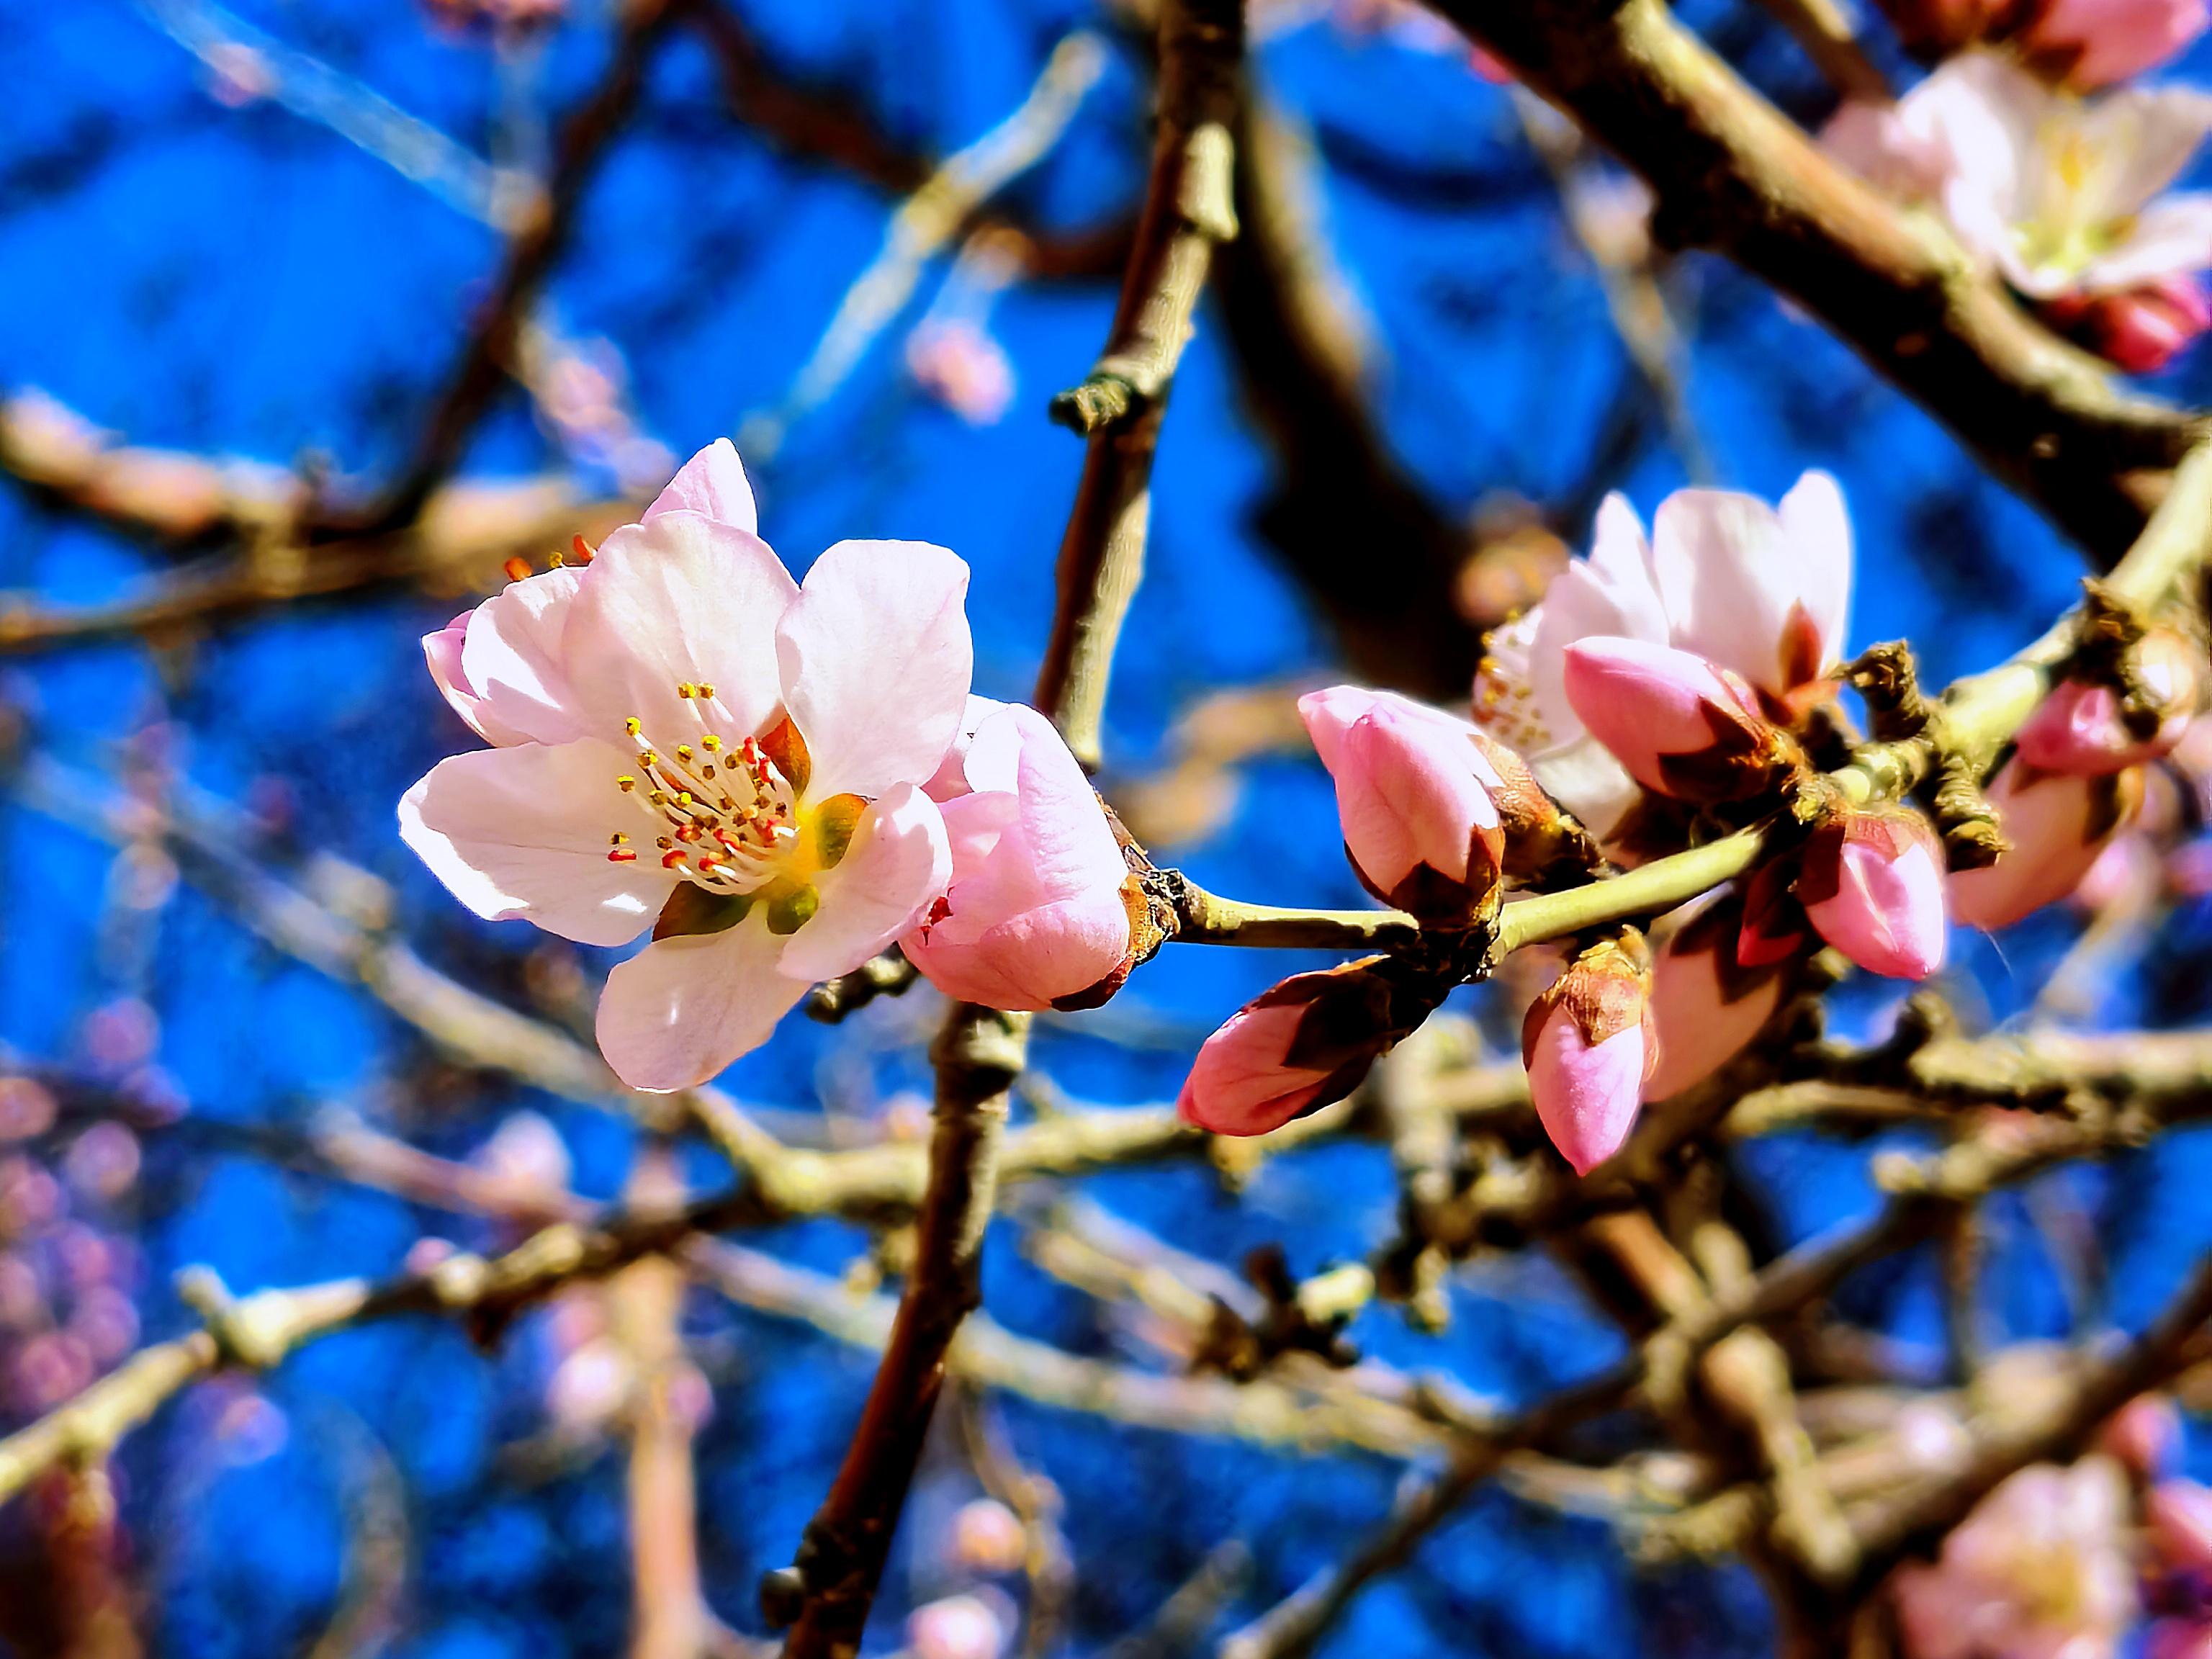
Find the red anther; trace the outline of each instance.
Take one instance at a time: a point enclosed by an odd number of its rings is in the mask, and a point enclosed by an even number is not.
[[[520,556],[512,556],[503,562],[502,570],[510,581],[520,581],[530,576],[532,573],[529,562]]]
[[[592,563],[595,557],[595,551],[580,532],[574,535],[572,542],[572,551],[576,562],[586,566]]]
[[[687,823],[678,827],[675,832],[676,839],[686,842],[696,842],[701,837],[701,831],[696,823]]]
[[[618,863],[635,861],[637,856],[636,851],[625,848],[618,848],[610,851],[607,855],[608,861]]]
[[[684,864],[687,855],[680,849],[672,849],[664,854],[662,861],[664,868],[673,869]]]

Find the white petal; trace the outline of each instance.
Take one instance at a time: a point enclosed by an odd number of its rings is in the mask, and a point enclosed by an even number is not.
[[[701,1085],[766,1041],[782,1016],[805,994],[806,986],[778,972],[775,963],[782,941],[769,934],[757,913],[736,927],[710,934],[678,936],[655,941],[611,972],[599,1006],[596,1030],[601,1051],[621,1079],[633,1088],[664,1092]]]
[[[1530,764],[1542,787],[1595,835],[1601,838],[1609,834],[1640,792],[1621,764],[1595,739],[1583,734],[1571,743],[1531,759]]]
[[[754,495],[735,447],[727,438],[720,438],[689,459],[642,515],[647,522],[671,511],[689,511],[750,532],[757,533],[757,509]]]
[[[2212,268],[2212,193],[2185,192],[2165,197],[2145,209],[2126,239],[2112,251],[2089,262],[2082,270],[2078,284],[2084,291],[2100,293],[2118,292],[2173,276],[2190,276]]]
[[[660,866],[648,845],[636,861],[610,861],[611,833],[649,827],[614,782],[631,758],[607,744],[586,740],[555,746],[533,744],[471,751],[447,758],[410,790],[398,808],[401,836],[462,903],[489,920],[523,917],[547,930],[587,945],[614,945],[628,942],[650,923],[678,879]]]
[[[2179,176],[2212,127],[2212,97],[2181,88],[2124,89],[2084,106],[2079,127],[2092,172],[2082,192],[2082,211],[2090,222],[2117,222],[2133,216]]]
[[[969,573],[964,562],[944,548],[913,542],[848,541],[832,546],[818,559],[775,633],[784,701],[809,748],[813,769],[808,793],[816,799],[846,791],[874,797],[899,782],[920,783],[935,774],[960,726],[972,678],[972,642],[963,607]]]
[[[781,702],[774,643],[777,623],[797,597],[798,586],[769,547],[750,532],[689,510],[671,510],[643,525],[623,526],[607,537],[571,614],[564,649],[578,697],[592,708],[596,730],[615,737],[629,715],[643,720],[647,738],[665,744],[691,739],[702,726],[732,739],[759,733],[775,715]],[[707,701],[679,699],[676,688],[684,683],[711,684],[716,696]]]
[[[1655,517],[1654,557],[1671,623],[1673,644],[1736,672],[1769,692],[1784,692],[1780,649],[1785,620],[1796,599],[1801,574],[1778,514],[1751,495],[1709,489],[1684,489],[1669,495]]]
[[[570,613],[586,573],[578,567],[564,566],[518,580],[482,603],[470,616],[459,658],[464,679],[479,701],[483,733],[494,741],[564,744],[585,734],[588,721],[574,691],[566,660],[564,638]],[[494,736],[495,729],[514,735]]]
[[[1665,644],[1669,639],[1668,618],[1643,526],[1626,498],[1616,492],[1607,496],[1597,513],[1589,557],[1571,563],[1551,582],[1532,622],[1526,678],[1545,737],[1553,745],[1571,743],[1583,730],[1564,692],[1564,653],[1569,644],[1592,636],[1624,636]]]
[[[1824,471],[1808,471],[1778,504],[1786,556],[1796,577],[1796,597],[1817,629],[1824,651],[1823,668],[1840,657],[1847,647],[1849,614],[1855,566],[1854,540],[1848,511],[1838,481]]]
[[[827,979],[857,968],[919,921],[951,881],[951,860],[945,825],[936,805],[914,784],[896,784],[862,814],[847,854],[835,868],[816,878],[820,904],[816,915],[783,944],[780,971],[804,984]]]

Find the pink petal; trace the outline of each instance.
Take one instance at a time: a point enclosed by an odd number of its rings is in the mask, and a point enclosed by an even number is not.
[[[1725,937],[1709,948],[1685,953],[1665,945],[1655,955],[1650,1005],[1659,1058],[1642,1091],[1645,1101],[1665,1100],[1710,1076],[1741,1053],[1763,1030],[1779,1003],[1784,978],[1778,973],[1764,976],[1732,1001],[1725,1000],[1717,951],[1734,948]]]
[[[586,573],[577,567],[564,566],[518,580],[477,606],[466,623],[459,659],[461,685],[476,699],[484,734],[494,741],[563,744],[584,735],[587,728],[570,678],[563,642],[565,629]],[[512,735],[493,738],[495,729]]]
[[[1407,890],[1407,902],[1418,902],[1423,869],[1461,885],[1476,898],[1495,884],[1502,847],[1499,817],[1491,790],[1503,784],[1473,739],[1473,729],[1450,717],[1376,695],[1347,722],[1358,694],[1355,688],[1341,687],[1300,699],[1300,712],[1335,781],[1338,810],[1347,850],[1372,889],[1387,896]]]
[[[689,459],[642,515],[647,523],[673,510],[689,512],[750,533],[758,532],[755,497],[736,449],[728,438],[720,438]]]
[[[632,1088],[663,1093],[702,1084],[769,1039],[779,1020],[805,995],[806,983],[778,971],[778,957],[785,942],[769,933],[762,917],[757,914],[721,932],[659,939],[611,972],[599,1006],[596,1029],[600,1050],[620,1079]]]
[[[1629,639],[1600,638],[1580,641],[1566,648],[1566,695],[1585,726],[1643,786],[1668,794],[1681,787],[1664,763],[1673,757],[1704,755],[1716,748],[1733,726],[1748,740],[1753,720],[1736,688],[1723,680],[1709,662],[1685,651]]]
[[[759,732],[771,722],[781,703],[774,645],[777,623],[797,598],[798,586],[769,547],[750,532],[687,510],[669,510],[646,524],[620,527],[605,538],[571,614],[563,647],[577,699],[591,708],[597,730],[614,737],[629,715],[641,719],[647,739],[666,744],[694,739],[703,726],[732,740]],[[680,699],[677,688],[684,683],[711,684],[716,696],[708,700]]]
[[[820,901],[818,911],[782,946],[781,972],[808,984],[856,969],[899,936],[944,892],[952,871],[944,820],[937,805],[914,784],[899,784],[868,806],[859,819],[848,852],[837,866],[814,878]]]
[[[462,903],[489,921],[521,917],[565,938],[600,946],[625,944],[648,926],[678,880],[649,855],[623,863],[608,859],[613,831],[651,830],[614,781],[630,763],[630,757],[608,744],[588,739],[556,746],[532,744],[471,751],[445,759],[407,793],[398,809],[401,836]]]
[[[776,632],[776,653],[786,702],[812,755],[814,797],[847,792],[872,796],[899,782],[920,783],[935,775],[960,726],[971,684],[972,644],[963,606],[969,573],[964,562],[944,548],[914,542],[847,541],[823,552]]]
[[[936,928],[913,930],[902,939],[902,948],[920,971],[949,997],[1006,1010],[1042,1010],[1096,987],[1121,965],[1130,948],[1129,917],[1116,890],[1096,890],[1024,909],[981,930],[970,942],[942,942]]]
[[[977,732],[987,720],[1009,705],[970,693],[954,736],[937,770],[923,786],[926,793],[943,805],[978,787],[967,776],[966,759]]]
[[[2175,1568],[2200,1572],[2212,1572],[2212,1490],[2191,1480],[2175,1478],[2157,1481],[2151,1488],[2145,1501],[2145,1519],[2162,1557]]]
[[[1266,1133],[1296,1117],[1316,1097],[1328,1073],[1286,1064],[1285,1057],[1307,1011],[1304,1004],[1286,1004],[1243,1008],[1208,1039],[1200,1049],[1178,1099],[1178,1114],[1184,1121],[1213,1133],[1245,1137]]]
[[[1836,889],[1830,896],[1807,904],[1807,915],[1823,938],[1863,969],[1886,976],[1917,980],[1934,973],[1943,961],[1948,933],[1943,872],[1929,842],[1916,839],[1895,854],[1872,842],[1847,840],[1837,853]]]
[[[426,663],[434,684],[451,708],[482,738],[498,745],[527,741],[523,733],[491,716],[468,682],[460,660],[467,623],[474,610],[459,614],[442,629],[422,636]]]
[[[1992,930],[2006,927],[2072,892],[2094,864],[2109,838],[2132,817],[2142,796],[2130,773],[2100,778],[2033,772],[2015,761],[2007,763],[1988,786],[1985,794],[2013,848],[1987,868],[1958,871],[1948,878],[1949,903],[1954,915],[1963,925]]]
[[[2208,19],[2205,0],[2047,0],[2034,12],[2023,40],[2031,49],[2046,52],[2079,52],[2067,79],[2077,88],[2092,88],[2128,80],[2175,55],[2206,29]]]
[[[1556,1007],[1540,1022],[1529,1046],[1527,1060],[1532,1101],[1549,1138],[1578,1175],[1586,1173],[1620,1150],[1635,1121],[1642,1096],[1647,1052],[1643,1026],[1632,1024],[1595,1045],[1587,1043],[1573,1015],[1563,1006]]]

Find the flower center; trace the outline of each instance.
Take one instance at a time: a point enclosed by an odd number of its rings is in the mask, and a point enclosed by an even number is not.
[[[1533,609],[1492,630],[1477,668],[1473,693],[1473,720],[1475,724],[1522,755],[1540,755],[1553,744],[1528,673],[1537,612]]]

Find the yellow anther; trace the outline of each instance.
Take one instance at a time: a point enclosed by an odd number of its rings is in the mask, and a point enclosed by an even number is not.
[[[667,804],[669,798],[665,792],[656,789],[650,793],[649,799],[655,806]]]
[[[638,757],[640,764],[647,769],[653,768],[660,763],[657,751],[647,750],[641,752]]]
[[[641,721],[640,718],[634,715],[626,719],[624,725],[627,734],[635,738],[641,733]]]
[[[624,775],[617,779],[618,788],[626,793],[631,792],[635,788],[636,780],[633,775]]]
[[[678,804],[687,806],[690,805],[693,801],[693,796],[688,792],[682,792],[677,797]]]
[[[710,684],[702,683],[696,689],[696,695],[701,698],[713,698],[715,695],[715,688]]]
[[[716,735],[709,733],[703,736],[701,740],[702,746],[709,751],[718,750],[721,745],[721,739]]]
[[[694,752],[689,744],[679,744],[675,751],[679,760],[688,763],[693,757]]]
[[[686,682],[678,684],[677,691],[680,699],[689,700],[698,695],[698,690],[693,684]]]
[[[613,833],[611,838],[610,845],[618,847],[626,843],[629,838],[625,833],[617,831]]]

